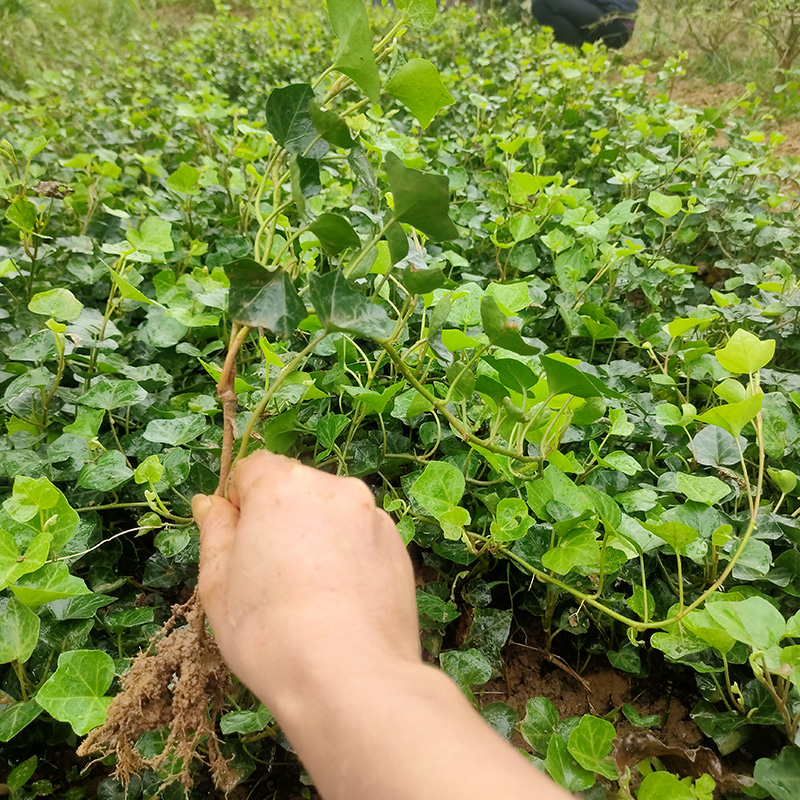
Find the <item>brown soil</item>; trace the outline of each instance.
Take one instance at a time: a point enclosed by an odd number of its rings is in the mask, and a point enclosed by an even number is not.
[[[740,788],[738,772],[749,772],[747,760],[742,758],[720,759],[690,717],[689,711],[699,699],[691,681],[685,685],[677,683],[674,675],[667,670],[640,679],[611,667],[604,659],[592,658],[583,670],[565,650],[562,655],[546,651],[541,626],[534,622],[516,631],[504,650],[505,674],[484,687],[480,701],[485,705],[499,700],[507,703],[524,719],[527,700],[543,696],[553,703],[563,718],[590,713],[597,716],[604,716],[615,710],[619,712],[615,721],[617,735],[614,755],[620,772],[646,758],[657,757],[678,775],[696,778],[707,772],[715,778],[720,796]],[[660,715],[661,723],[648,731],[636,728],[618,711],[623,703],[631,703],[642,716]],[[515,733],[512,742],[517,746],[532,752],[520,735]]]
[[[702,109],[709,107],[717,107],[728,101],[743,96],[746,87],[732,83],[710,84],[702,79],[692,78],[684,78],[675,81],[667,93],[669,98],[675,102],[690,108]]]
[[[491,702],[501,699],[524,716],[526,700],[535,697],[546,697],[552,701],[563,717],[577,716],[589,713],[602,717],[627,702],[632,704],[642,716],[657,714],[663,719],[657,730],[662,741],[669,746],[695,747],[702,742],[703,735],[689,716],[688,708],[698,700],[692,693],[661,676],[657,679],[637,679],[594,658],[579,675],[578,665],[569,662],[569,657],[546,652],[542,636],[529,630],[517,632],[506,647],[505,654],[506,669],[504,677],[496,680],[488,687],[487,700]],[[619,729],[623,732],[633,727],[620,715]]]
[[[800,156],[800,119],[796,118],[778,120],[774,127],[786,137],[786,141],[777,146],[776,150],[776,154],[780,156]]]
[[[718,108],[726,102],[742,96],[745,92],[745,85],[733,83],[712,84],[700,78],[684,77],[675,80],[668,88],[666,94],[672,101],[690,109],[702,110],[711,107]],[[778,157],[789,156],[796,157],[800,156],[800,118],[794,117],[767,119],[764,126],[767,133],[777,129],[787,139],[776,147],[775,153]],[[720,130],[714,143],[723,149],[728,144],[724,132]],[[649,81],[655,81],[655,73],[651,72],[648,76]],[[764,114],[768,113],[768,109],[764,108]]]

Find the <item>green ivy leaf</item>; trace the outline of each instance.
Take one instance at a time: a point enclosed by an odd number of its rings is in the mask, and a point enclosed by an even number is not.
[[[710,666],[700,659],[697,655],[708,649],[708,643],[685,630],[681,631],[661,632],[654,633],[650,640],[651,646],[663,652],[670,661],[688,664],[698,673],[713,673],[718,671],[718,666]]]
[[[417,295],[426,294],[440,287],[445,283],[446,279],[443,269],[439,268],[419,268],[414,263],[409,263],[404,267],[400,278],[403,285],[412,295]],[[394,230],[400,226],[392,226]],[[404,233],[403,237],[405,241]]]
[[[81,736],[104,722],[108,706],[113,698],[104,696],[113,681],[115,671],[113,659],[105,652],[98,650],[76,650],[60,654],[57,669],[41,688],[35,699],[51,716],[60,721],[69,723],[77,735]]]
[[[139,251],[163,259],[163,255],[174,250],[174,245],[171,238],[172,225],[169,221],[156,216],[150,216],[145,219],[138,230],[129,230],[126,235],[129,243]]]
[[[681,211],[682,207],[681,198],[674,195],[666,195],[656,191],[651,191],[648,197],[647,206],[658,214],[666,219],[671,218]]]
[[[28,781],[33,775],[38,764],[38,757],[34,755],[22,762],[12,769],[7,778],[7,786],[12,797],[17,795],[17,793]]]
[[[19,476],[15,478],[12,496],[3,503],[4,510],[15,520],[22,523],[27,522],[37,515],[41,511],[46,511],[55,507],[60,498],[60,491],[45,477],[36,479],[23,476]]]
[[[205,433],[208,424],[204,417],[196,414],[192,414],[168,419],[150,420],[142,436],[148,441],[165,444],[175,447],[185,445],[193,441]]]
[[[361,245],[361,241],[357,233],[346,219],[338,214],[330,213],[322,213],[309,228],[319,240],[324,250],[332,255],[337,255],[345,249],[358,249]]]
[[[173,191],[187,195],[198,194],[197,185],[199,180],[200,174],[199,170],[185,162],[182,162],[166,181],[166,186]]]
[[[53,550],[59,550],[76,532],[79,522],[79,516],[71,507],[62,492],[51,484],[48,488],[46,503],[50,502],[52,492],[58,497],[55,503],[41,510],[45,513],[30,513],[29,505],[31,497],[13,493],[12,497],[5,501],[0,516],[0,530],[4,530],[12,534],[18,546],[22,547],[30,544],[40,536],[45,536]],[[30,479],[20,477],[15,480],[15,487],[26,485]]]
[[[66,620],[91,619],[99,609],[116,601],[117,597],[96,593],[85,595],[80,595],[64,599],[52,601],[48,607],[55,619],[62,621]]]
[[[134,479],[136,484],[142,484],[146,483],[155,484],[159,482],[164,472],[164,468],[157,453],[149,456],[137,466],[134,472]]]
[[[380,87],[380,79],[373,51],[372,35],[366,10],[363,0],[328,0],[327,9],[332,29],[338,40],[338,49],[334,60],[333,67],[349,77],[359,86],[373,103],[379,103]]]
[[[246,735],[260,732],[266,729],[273,720],[273,715],[261,704],[256,710],[232,711],[225,714],[220,718],[220,728],[223,734],[228,735],[236,733]]]
[[[685,524],[675,520],[671,520],[655,519],[646,521],[641,523],[644,527],[669,544],[676,552],[680,552],[683,548],[697,539],[699,535],[697,530]]]
[[[453,397],[457,399],[468,400],[471,398],[475,385],[475,376],[469,365],[463,362],[457,361],[450,365],[447,369],[445,373],[453,392]]]
[[[520,732],[526,742],[537,751],[543,755],[547,752],[548,743],[560,721],[560,715],[556,708],[550,700],[544,697],[536,697],[528,700],[526,704],[526,715],[520,725]]]
[[[449,462],[437,461],[427,464],[422,473],[411,486],[409,493],[427,512],[438,518],[458,505],[465,491],[466,482],[462,471]]]
[[[709,425],[696,434],[692,441],[694,453],[698,463],[707,466],[727,466],[740,463],[740,454],[737,445],[737,439],[724,429],[715,425]],[[742,450],[746,448],[747,442],[743,437],[739,437],[738,443]]]
[[[481,319],[485,333],[492,344],[522,355],[529,355],[538,353],[539,349],[525,341],[521,335],[517,323],[507,317],[493,297],[487,294],[482,298],[480,308]]]
[[[800,750],[795,746],[786,746],[775,759],[761,758],[756,762],[753,776],[757,785],[769,793],[774,800],[797,800],[797,789],[800,784]]]
[[[142,607],[140,608],[131,608],[109,614],[105,616],[104,623],[112,634],[117,634],[130,628],[136,627],[153,622],[154,618],[154,610],[150,607]],[[178,531],[178,535],[186,533],[183,531]],[[173,531],[166,531],[167,534]]]
[[[127,482],[134,474],[133,470],[127,465],[124,454],[117,450],[108,450],[102,454],[96,462],[86,464],[82,469],[78,477],[77,486],[96,491],[107,492],[118,488]]]
[[[79,317],[84,306],[69,290],[62,288],[56,288],[34,294],[28,305],[29,310],[34,313],[50,317],[55,320],[66,321],[73,321]]]
[[[426,128],[441,109],[454,103],[454,99],[443,83],[435,65],[429,61],[418,57],[410,60],[397,71],[386,86],[386,92],[401,102],[416,117],[422,128]]]
[[[658,715],[652,715],[642,716],[634,706],[629,703],[623,703],[621,707],[622,713],[631,724],[639,728],[648,728],[655,727],[661,724],[661,717]]]
[[[436,0],[396,0],[396,5],[398,9],[407,11],[412,22],[416,27],[423,28],[429,27],[435,19],[437,11]]]
[[[681,781],[673,774],[666,772],[653,772],[645,776],[637,795],[637,800],[696,800],[695,794],[687,784]]]
[[[561,537],[556,546],[542,555],[542,563],[546,569],[551,570],[559,574],[564,575],[577,568],[584,568],[595,569],[599,567],[600,559],[600,548],[594,532],[580,528],[568,532]]]
[[[495,520],[491,523],[490,530],[492,538],[496,541],[503,542],[512,541],[522,538],[526,533],[533,521],[528,514],[527,504],[519,498],[504,498],[498,503],[495,515]]]
[[[594,772],[588,770],[575,761],[569,750],[567,743],[558,735],[553,735],[549,741],[544,766],[550,776],[563,788],[570,792],[577,792],[586,790],[592,787],[596,781]]]
[[[730,403],[712,408],[702,414],[695,417],[699,421],[720,427],[725,430],[734,437],[738,437],[745,426],[754,419],[761,410],[764,396],[762,392],[758,392],[741,403]]]
[[[388,246],[391,264],[396,264],[407,257],[409,250],[408,239],[403,229],[401,224],[396,222],[387,228],[385,235],[386,242]],[[384,220],[385,225],[392,217],[392,212],[387,210]],[[404,276],[407,271],[408,270],[404,270]]]
[[[776,344],[775,340],[762,341],[758,337],[742,328],[738,328],[724,347],[716,351],[715,355],[720,364],[729,372],[736,374],[745,373],[752,374],[768,364],[773,358]]]
[[[740,381],[732,378],[727,378],[714,387],[714,391],[720,398],[729,403],[736,403],[744,401],[747,396],[746,390]]]
[[[417,606],[419,615],[426,617],[430,620],[441,624],[445,624],[453,621],[461,615],[456,606],[453,602],[444,600],[431,593],[418,588],[416,594]]]
[[[289,161],[293,200],[296,202],[300,216],[305,218],[305,199],[318,195],[322,191],[319,161],[292,154]]]
[[[711,476],[699,476],[686,473],[677,473],[677,489],[689,500],[710,505],[716,505],[731,492],[730,487],[718,478]]]
[[[481,709],[481,715],[486,722],[502,737],[507,740],[511,739],[518,720],[517,712],[505,703],[499,701],[491,703]]]
[[[148,396],[148,392],[135,381],[131,380],[116,380],[108,378],[101,378],[84,394],[77,399],[79,403],[88,407],[110,411],[118,408],[131,406],[145,401]]]
[[[653,595],[649,590],[645,593],[641,585],[632,586],[632,596],[626,599],[627,605],[642,619],[648,619],[652,618],[655,607],[655,601]]]
[[[13,202],[5,212],[5,219],[10,223],[25,233],[30,235],[34,233],[37,220],[37,210],[35,204],[23,197],[17,196]]]
[[[492,666],[488,658],[481,651],[474,649],[468,649],[461,651],[448,651],[440,654],[440,664],[442,669],[460,688],[467,697],[471,697],[471,688],[478,685],[482,685],[491,679],[493,673]]]
[[[248,258],[243,258],[229,263],[224,269],[230,281],[229,304],[232,319],[242,325],[264,328],[278,337],[287,338],[295,333],[298,326],[307,316],[307,310],[287,273],[282,271],[277,274],[268,272],[260,263]]]
[[[585,714],[568,738],[568,750],[580,765],[586,769],[602,775],[611,780],[616,780],[618,776],[614,764],[606,759],[613,749],[613,741],[616,735],[615,726],[606,720],[587,714]]]
[[[769,476],[782,494],[790,494],[796,488],[798,480],[794,472],[786,469],[775,469],[769,466],[768,471]]]
[[[702,609],[696,609],[686,616],[684,620],[685,626],[693,635],[706,642],[724,655],[734,646],[736,640],[718,623],[714,620],[707,607]]]
[[[318,422],[316,431],[318,442],[326,455],[331,450],[338,436],[343,432],[350,422],[349,416],[333,413],[327,413]]]
[[[127,280],[123,278],[118,274],[108,265],[106,265],[111,278],[118,288],[121,297],[154,306],[164,308],[161,304],[152,300],[145,295],[137,288]]]
[[[719,601],[706,604],[706,609],[714,621],[736,640],[744,643],[755,649],[766,650],[778,644],[785,632],[786,624],[782,615],[771,603],[762,597],[755,596],[739,601]]]
[[[322,139],[314,126],[311,115],[310,103],[315,96],[312,87],[306,83],[297,83],[286,87],[273,89],[267,100],[266,109],[267,127],[278,143],[291,153],[307,158],[320,159],[330,150],[327,142]]]
[[[340,331],[380,340],[389,338],[394,329],[394,324],[383,307],[374,303],[351,286],[342,272],[337,270],[323,275],[312,273],[309,277],[308,296],[321,323],[329,332]]]
[[[83,580],[70,574],[66,565],[62,562],[52,562],[45,564],[36,571],[23,575],[10,589],[22,603],[31,607],[36,607],[51,601],[91,593]]]
[[[394,203],[394,216],[398,221],[410,224],[434,240],[450,240],[458,237],[458,231],[448,216],[449,208],[449,179],[444,176],[427,174],[415,169],[407,168],[399,158],[390,151],[385,155],[385,166]]]
[[[22,664],[26,662],[31,655],[36,645],[39,634],[40,622],[39,617],[13,595],[9,597],[0,597],[0,664],[16,661]]]
[[[550,355],[542,355],[540,359],[546,375],[550,393],[554,395],[563,394],[570,394],[576,397],[587,398],[604,396],[614,398],[623,398],[624,395],[606,386],[599,378],[579,370],[560,359]]]
[[[24,554],[22,555],[13,535],[5,530],[0,529],[0,590],[17,580],[24,574],[38,570],[45,562],[49,552],[52,536],[48,533],[43,533],[33,539]]]
[[[42,708],[34,698],[29,701],[13,703],[9,705],[0,706],[0,742],[8,742],[38,717],[42,712]]]
[[[340,148],[347,149],[354,148],[358,144],[351,136],[350,130],[346,123],[336,112],[322,109],[316,100],[311,100],[310,105],[310,113],[312,121],[317,132],[324,140]]]
[[[468,511],[464,507],[457,506],[439,515],[438,520],[442,528],[443,538],[453,541],[461,539],[464,533],[465,526],[470,523],[471,517]]]

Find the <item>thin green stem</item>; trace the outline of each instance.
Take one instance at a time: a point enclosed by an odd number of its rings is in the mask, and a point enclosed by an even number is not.
[[[256,423],[272,398],[274,394],[283,382],[317,345],[329,334],[324,329],[320,334],[310,341],[303,350],[284,366],[263,397],[254,409],[243,433],[239,450],[231,466],[231,475],[237,462],[246,455],[248,444]]]
[[[12,663],[13,668],[18,679],[19,684],[23,701],[27,702],[29,698],[27,687],[27,680],[25,674],[23,665],[18,660],[14,660]]]
[[[345,277],[349,278],[366,256],[377,244],[392,224],[396,223],[396,219],[393,214],[387,223],[386,222],[374,237],[365,245],[361,249],[357,255],[348,265],[344,271]]]
[[[78,513],[84,512],[124,508],[150,507],[150,503],[146,502],[128,502],[126,503],[113,503],[91,506],[82,507],[74,509]]]
[[[396,367],[411,385],[443,415],[464,440],[495,453],[502,455],[527,463],[539,463],[539,459],[522,454],[480,438],[467,429],[461,421],[446,408],[446,401],[436,397],[417,379],[413,373],[405,364],[396,349],[387,341],[379,342]]]

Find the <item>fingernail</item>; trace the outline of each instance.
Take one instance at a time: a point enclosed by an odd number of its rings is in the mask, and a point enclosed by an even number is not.
[[[192,499],[192,510],[194,518],[198,525],[202,525],[208,513],[212,507],[212,501],[207,495],[201,494],[196,494]]]

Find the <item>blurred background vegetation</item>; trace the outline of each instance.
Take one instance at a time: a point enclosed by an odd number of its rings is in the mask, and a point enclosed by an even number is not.
[[[622,56],[627,60],[649,59],[659,65],[686,52],[684,67],[687,76],[714,85],[753,85],[752,91],[781,116],[800,116],[800,0],[642,0],[636,35]],[[21,79],[35,79],[44,64],[51,69],[75,69],[78,79],[110,53],[134,49],[144,37],[173,35],[199,15],[232,14],[246,16],[267,15],[278,0],[27,0],[0,0],[0,92]],[[447,4],[470,2],[481,15],[501,14],[527,18],[524,0],[444,0]],[[299,9],[319,5],[311,0],[301,0],[293,5]]]

